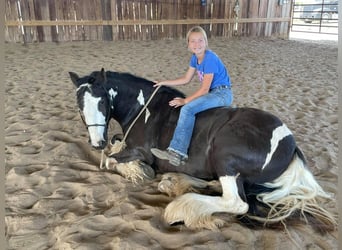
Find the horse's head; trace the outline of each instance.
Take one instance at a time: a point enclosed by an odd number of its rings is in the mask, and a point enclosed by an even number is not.
[[[103,149],[107,144],[107,134],[108,124],[111,117],[111,111],[113,107],[113,99],[116,94],[107,90],[105,85],[106,83],[106,75],[104,69],[100,71],[94,72],[91,75],[80,78],[76,73],[69,72],[72,81],[77,88],[76,94],[77,96],[77,102],[82,119],[86,126],[90,137],[89,141],[92,146],[97,149]]]

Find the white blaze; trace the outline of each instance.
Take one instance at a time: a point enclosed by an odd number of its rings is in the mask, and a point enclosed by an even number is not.
[[[89,125],[93,125],[95,124],[102,125],[106,124],[106,119],[104,115],[98,109],[98,104],[101,98],[99,97],[93,97],[89,92],[85,92],[84,99],[84,105],[83,112],[86,124],[89,126]],[[104,140],[104,131],[105,127],[103,126],[90,126],[88,129],[89,134],[92,146],[96,147],[99,146],[99,142],[103,140]]]
[[[272,157],[278,146],[280,141],[289,135],[291,135],[292,134],[285,124],[281,125],[283,126],[278,127],[274,130],[273,131],[271,141],[271,147],[269,152],[266,157],[265,163],[263,164],[262,169],[263,169],[268,165],[272,158]]]

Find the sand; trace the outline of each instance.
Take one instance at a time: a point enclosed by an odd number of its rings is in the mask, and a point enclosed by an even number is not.
[[[337,231],[322,235],[315,233],[310,225],[288,226],[288,231],[267,229],[257,230],[250,229],[238,223],[230,215],[224,215],[228,222],[217,231],[203,230],[190,230],[182,225],[170,226],[164,223],[162,217],[164,209],[171,199],[156,189],[161,176],[157,175],[155,180],[134,184],[115,173],[100,171],[100,152],[93,150],[88,144],[88,135],[77,110],[74,88],[67,73],[72,70],[82,76],[103,67],[108,70],[129,72],[153,80],[169,79],[181,75],[187,68],[189,56],[184,40],[161,41],[71,42],[67,43],[13,44],[5,44],[5,132],[6,178],[5,182],[6,234],[8,249],[217,249],[337,249]],[[325,43],[254,38],[211,38],[209,42],[210,47],[219,55],[228,67],[233,83],[234,105],[255,107],[269,111],[280,117],[293,132],[299,146],[306,156],[310,168],[323,188],[329,192],[337,194],[338,121],[337,42]],[[337,214],[337,205],[335,200],[325,202],[322,206],[333,213]],[[188,85],[178,87],[186,93],[191,93],[199,84],[195,80]],[[117,128],[111,123],[111,133]]]

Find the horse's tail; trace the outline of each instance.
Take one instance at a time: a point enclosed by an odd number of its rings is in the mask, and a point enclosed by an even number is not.
[[[269,224],[281,222],[299,211],[306,221],[306,214],[311,216],[328,230],[335,230],[337,223],[335,218],[331,213],[320,206],[319,202],[323,199],[332,199],[332,195],[325,192],[315,179],[313,175],[306,166],[306,162],[304,156],[298,147],[296,148],[293,159],[288,168],[284,173],[272,182],[261,184],[264,188],[265,192],[261,192],[256,195],[256,200],[266,207],[266,213],[265,217],[250,215],[248,215],[249,219]]]

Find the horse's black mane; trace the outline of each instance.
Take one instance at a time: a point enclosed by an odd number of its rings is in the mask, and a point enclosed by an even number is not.
[[[146,79],[142,77],[139,77],[130,73],[124,72],[123,72],[106,71],[106,75],[107,79],[108,80],[125,84],[126,83],[133,82],[138,85],[146,87],[146,86],[149,88],[154,85],[154,82],[150,80]],[[174,88],[168,86],[164,86],[158,90],[160,91],[158,92],[162,92],[166,93],[180,97],[185,97],[184,93]],[[102,73],[99,71],[95,71],[90,74],[90,77],[97,78],[97,76]]]
[[[130,73],[124,72],[118,72],[110,71],[106,71],[106,75],[107,77],[117,81],[128,82],[126,81],[140,82],[148,84],[153,84],[153,82],[144,78],[136,76]]]

